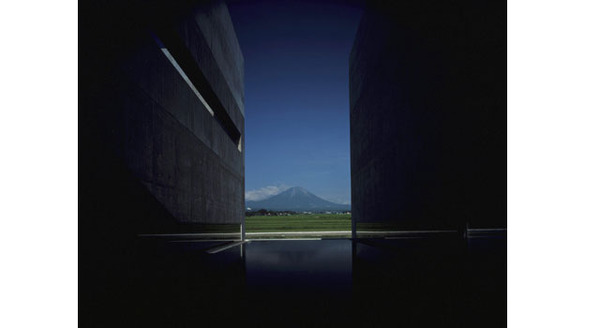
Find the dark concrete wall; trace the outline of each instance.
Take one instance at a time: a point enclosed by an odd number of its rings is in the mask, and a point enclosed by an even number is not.
[[[137,236],[142,233],[223,232],[239,232],[244,219],[244,171],[243,58],[226,7],[219,1],[190,1],[172,2],[160,0],[134,1],[98,1],[81,3],[79,17],[79,260],[82,309],[94,309],[107,286],[127,285],[119,271],[134,258]],[[213,117],[163,53],[162,46],[167,48],[214,111]],[[83,317],[93,321],[93,316],[82,313]]]
[[[126,318],[135,322],[140,318],[130,307],[124,292],[132,287],[130,271],[135,269],[139,243],[148,242],[152,247],[154,240],[141,240],[137,235],[144,233],[235,232],[239,234],[244,218],[244,117],[243,58],[226,6],[220,1],[114,0],[85,1],[79,4],[79,258],[80,322],[82,326],[103,327],[118,324]],[[226,300],[222,290],[187,285],[180,288],[195,289],[202,301]],[[161,49],[167,49],[214,112],[213,117]],[[196,270],[194,274],[205,287],[211,278]],[[180,277],[169,279],[162,276],[154,278],[177,283]],[[160,288],[144,290],[152,294],[160,293]],[[224,275],[223,280],[238,278]]]
[[[79,12],[79,242],[80,322],[84,326],[106,326],[100,318],[114,312],[115,304],[122,304],[121,291],[130,285],[126,272],[135,258],[140,233],[239,232],[244,219],[244,157],[243,150],[244,120],[243,57],[226,7],[221,1],[101,0],[80,3]],[[214,112],[213,117],[161,49],[167,49]]]
[[[194,226],[181,223],[222,223],[241,224],[243,220],[244,182],[243,138],[244,126],[243,105],[243,59],[226,6],[218,1],[184,2],[174,5],[166,1],[134,2],[122,3],[109,1],[83,7],[80,20],[80,162],[82,189],[95,190],[93,195],[82,194],[81,221],[88,220],[88,215],[94,215],[92,208],[115,207],[103,199],[117,195],[128,198],[131,191],[123,186],[123,181],[132,180],[146,195],[137,203],[121,204],[111,212],[132,211],[132,215],[116,225],[136,222],[130,227],[133,232],[165,232],[169,230],[194,230]],[[163,53],[161,47],[168,49],[215,112],[213,117]],[[144,213],[148,204],[154,204],[168,215],[144,219],[134,213]],[[119,168],[113,170],[109,162]],[[237,148],[242,143],[242,152]]]
[[[506,3],[473,1],[408,1],[370,1],[360,24],[350,58],[351,173],[352,183],[352,217],[358,225],[379,222],[401,228],[453,228],[467,221],[474,227],[506,227]]]

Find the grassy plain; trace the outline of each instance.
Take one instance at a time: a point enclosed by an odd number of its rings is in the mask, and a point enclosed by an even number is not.
[[[297,214],[288,216],[250,216],[246,217],[246,232],[277,232],[306,231],[351,231],[351,214]]]

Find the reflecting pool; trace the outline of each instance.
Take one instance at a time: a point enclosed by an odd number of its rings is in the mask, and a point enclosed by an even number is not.
[[[126,255],[128,263],[97,275],[93,289],[87,282],[80,298],[80,318],[82,326],[100,326],[189,327],[240,324],[253,327],[282,327],[299,326],[320,327],[347,326],[376,327],[386,325],[413,327],[506,327],[506,239],[505,235],[472,237],[466,241],[447,236],[394,238],[310,240],[269,240],[225,244],[221,241],[169,240],[138,239],[135,249]]]

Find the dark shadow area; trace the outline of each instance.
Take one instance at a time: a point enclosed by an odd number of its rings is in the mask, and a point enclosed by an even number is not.
[[[254,241],[213,254],[206,253],[214,244],[199,241],[173,242],[144,239],[139,242],[130,262],[119,269],[119,273],[127,283],[113,295],[111,305],[98,315],[90,326],[131,326],[158,327],[225,326],[236,324],[252,327],[376,327],[389,324],[412,327],[502,327],[506,325],[506,238],[502,236],[472,237],[467,243],[457,243],[455,238],[420,238],[352,240],[344,239],[321,241]]]
[[[473,228],[506,228],[506,75],[506,1],[466,1],[408,0],[400,1],[378,0],[368,2],[358,30],[350,57],[350,96],[352,215],[357,230],[387,230],[464,229],[467,223]]]

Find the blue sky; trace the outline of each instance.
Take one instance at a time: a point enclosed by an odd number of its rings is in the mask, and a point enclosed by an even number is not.
[[[357,5],[345,5],[340,1],[279,1],[229,1],[230,12],[245,59],[245,171],[246,194],[249,199],[259,199],[293,186],[301,186],[321,197],[339,203],[350,203],[350,161],[348,83],[348,59],[362,11]]]

